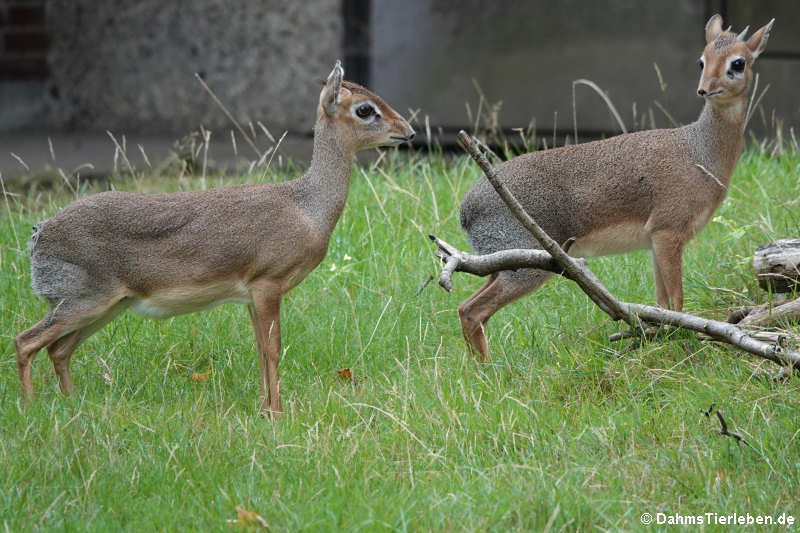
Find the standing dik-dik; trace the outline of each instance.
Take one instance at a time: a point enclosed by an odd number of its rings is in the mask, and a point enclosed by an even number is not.
[[[73,389],[69,362],[75,347],[127,308],[151,317],[164,317],[202,310],[230,300],[248,304],[258,348],[263,399],[262,410],[273,415],[281,412],[278,370],[280,351],[280,306],[283,295],[301,282],[326,256],[329,239],[346,202],[354,153],[365,148],[397,145],[414,137],[413,128],[378,96],[356,84],[342,81],[343,69],[338,61],[321,92],[317,113],[312,161],[309,170],[300,178],[288,182],[234,186],[212,190],[158,195],[112,192],[102,193],[77,200],[37,227],[30,243],[33,292],[48,299],[52,307],[41,321],[14,339],[23,398],[33,397],[31,363],[38,351],[46,346],[65,395]]]
[[[682,255],[685,244],[704,227],[724,198],[741,150],[753,62],[764,50],[774,19],[745,40],[746,29],[738,35],[722,29],[722,17],[714,14],[705,27],[706,44],[699,61],[701,76],[697,93],[706,100],[699,120],[681,128],[635,132],[604,140],[522,155],[497,166],[499,176],[543,229],[560,244],[575,237],[569,254],[584,257],[621,253],[649,247],[652,251],[656,298],[660,306],[680,311],[683,303],[682,278]],[[461,222],[473,249],[482,255],[509,248],[533,248],[540,247],[507,208],[484,177],[468,192],[461,206]],[[484,329],[490,317],[505,305],[538,288],[551,274],[543,271],[530,269],[497,273],[458,308],[464,337],[485,360],[490,355]]]

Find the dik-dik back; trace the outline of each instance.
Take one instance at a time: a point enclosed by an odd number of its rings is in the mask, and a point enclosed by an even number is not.
[[[574,236],[571,255],[587,257],[619,253],[650,247],[649,234],[653,230],[669,228],[690,235],[707,220],[707,206],[715,208],[724,196],[724,190],[692,163],[689,145],[681,130],[652,130],[595,142],[527,154],[501,164],[497,168],[505,183],[552,238],[561,243]],[[469,192],[462,203],[461,222],[474,248],[482,254],[513,247],[536,247],[535,239],[519,223],[486,180],[480,180]]]
[[[571,255],[587,257],[619,253],[646,248],[652,249],[657,303],[680,311],[683,301],[681,273],[683,249],[687,242],[703,228],[726,195],[730,179],[740,154],[753,62],[764,49],[773,20],[745,41],[746,30],[738,35],[722,29],[722,18],[715,14],[706,24],[706,44],[700,59],[701,76],[698,93],[706,102],[698,121],[680,128],[645,131],[622,135],[610,139],[522,155],[497,166],[498,175],[548,234],[560,243],[575,238],[570,250]],[[484,178],[469,191],[461,205],[461,223],[475,252],[483,254],[511,248],[538,248],[535,239],[523,228]],[[537,288],[550,274],[541,271],[530,270],[497,274],[458,308],[465,337],[484,359],[489,357],[484,328],[490,317],[503,306]]]

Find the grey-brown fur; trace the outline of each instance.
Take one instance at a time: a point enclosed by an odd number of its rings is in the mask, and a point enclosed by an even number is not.
[[[704,227],[727,193],[727,188],[741,150],[752,62],[764,48],[772,21],[745,42],[734,34],[721,31],[721,17],[712,17],[706,28],[705,66],[698,90],[707,100],[698,121],[680,128],[644,131],[618,136],[610,139],[521,155],[498,166],[497,173],[525,208],[552,238],[561,243],[575,237],[569,253],[580,256],[593,256],[649,248],[653,251],[657,301],[661,306],[682,309],[681,258],[685,244]],[[483,254],[511,248],[539,248],[533,237],[522,227],[484,177],[474,185],[461,204],[461,223],[475,252]],[[488,319],[500,308],[535,289],[551,275],[543,271],[530,270],[497,274],[458,308],[466,341],[486,359],[489,353],[484,331]],[[730,79],[726,60],[736,54],[747,60],[745,72]]]
[[[38,350],[47,347],[65,394],[73,387],[68,365],[73,351],[82,341],[129,306],[149,316],[167,316],[200,310],[227,301],[248,303],[259,349],[264,410],[273,414],[281,411],[277,366],[280,353],[279,311],[281,298],[321,262],[327,251],[329,238],[345,205],[355,151],[378,145],[395,145],[414,136],[408,123],[377,96],[358,85],[341,81],[343,70],[337,63],[319,99],[311,167],[302,177],[288,182],[234,186],[211,190],[170,194],[102,193],[77,200],[38,226],[30,243],[31,265],[34,292],[48,299],[52,307],[42,321],[15,337],[23,397],[33,396],[30,365]],[[358,118],[352,110],[368,102],[381,117]]]

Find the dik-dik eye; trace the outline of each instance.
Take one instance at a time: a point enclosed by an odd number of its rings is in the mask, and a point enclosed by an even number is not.
[[[377,114],[373,106],[369,104],[361,104],[355,111],[357,116],[362,119],[366,119],[372,115]]]
[[[732,61],[730,66],[732,71],[739,73],[743,72],[746,64],[744,59],[742,58],[737,58],[733,62]]]
[[[702,58],[701,57],[698,61],[698,64],[701,71],[703,70],[704,66],[704,62]]]
[[[730,61],[729,68],[726,73],[728,78],[732,80],[736,78],[737,75],[741,75],[745,68],[746,63],[744,58],[738,57]]]

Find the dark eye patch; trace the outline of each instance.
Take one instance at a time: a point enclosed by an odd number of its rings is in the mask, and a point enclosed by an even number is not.
[[[742,58],[738,58],[732,62],[730,66],[731,70],[735,72],[740,73],[744,71],[745,65],[746,64],[744,59]]]
[[[700,70],[702,71],[704,67],[704,63],[702,59],[699,59],[698,62]]]
[[[373,106],[369,104],[363,104],[356,109],[356,114],[360,119],[365,119],[375,114],[375,110]]]

